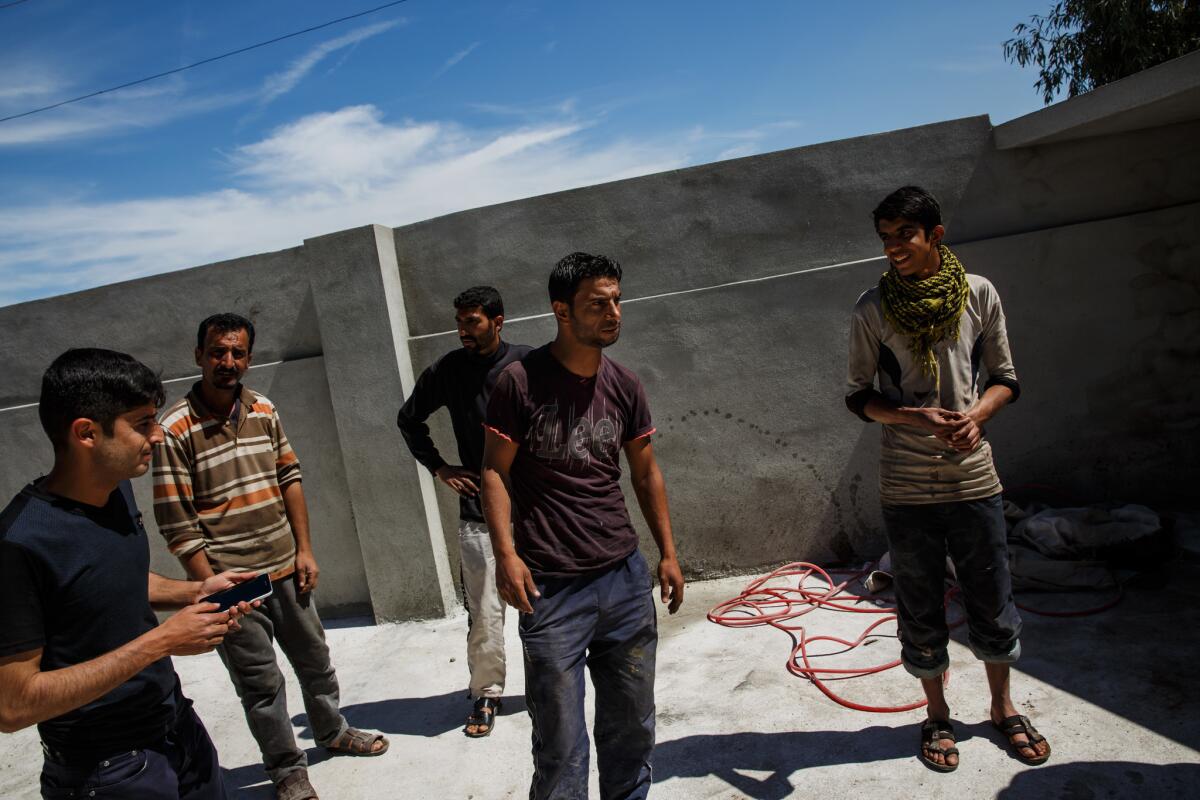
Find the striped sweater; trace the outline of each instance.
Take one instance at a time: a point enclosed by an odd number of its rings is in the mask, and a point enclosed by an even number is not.
[[[153,478],[155,518],[172,554],[184,559],[203,547],[213,570],[246,569],[269,572],[276,579],[294,571],[295,544],[282,499],[282,487],[301,478],[299,463],[284,433],[276,409],[269,399],[242,386],[236,420],[210,412],[202,403],[197,382],[184,399],[171,406],[161,418],[165,441],[154,450]]]

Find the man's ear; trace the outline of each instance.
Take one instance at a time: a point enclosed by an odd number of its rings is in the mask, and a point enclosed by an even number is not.
[[[195,362],[197,366],[202,366],[202,358],[204,352],[202,348],[196,348],[194,351]]]
[[[87,418],[77,418],[69,426],[68,447],[78,446],[90,449],[95,446],[98,426],[96,422]]]
[[[929,235],[929,239],[932,244],[936,246],[936,245],[940,244],[945,234],[945,229],[943,225],[939,224],[932,229]]]
[[[502,328],[504,323],[504,314],[499,314],[492,318],[492,320],[495,326],[498,333]]]
[[[560,301],[552,301],[552,308],[554,315],[558,321],[566,323],[565,322],[569,321],[570,313],[570,309],[567,303]]]

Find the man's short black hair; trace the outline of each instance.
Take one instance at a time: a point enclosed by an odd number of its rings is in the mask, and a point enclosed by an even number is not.
[[[197,333],[197,349],[204,350],[207,336],[210,331],[220,334],[235,332],[245,329],[248,334],[248,352],[252,352],[255,339],[255,329],[253,323],[248,319],[240,315],[229,312],[224,312],[209,316],[200,323]]]
[[[615,259],[602,255],[593,255],[583,252],[574,252],[561,259],[551,272],[548,287],[550,300],[572,304],[579,285],[584,279],[606,277],[620,281],[622,276],[621,266]]]
[[[942,219],[940,205],[935,197],[923,188],[916,186],[903,186],[890,194],[872,211],[876,230],[881,220],[908,219],[919,223],[928,235],[936,226],[942,224]]]
[[[483,285],[468,288],[453,299],[453,306],[459,310],[481,307],[485,315],[490,319],[504,314],[504,307],[500,293],[494,287]]]
[[[115,421],[119,416],[141,406],[153,404],[158,409],[165,403],[165,393],[159,377],[148,367],[127,354],[100,348],[68,349],[53,361],[43,375],[38,411],[42,427],[56,448],[65,445],[71,424],[77,419],[84,418],[97,422],[106,434],[112,434]]]

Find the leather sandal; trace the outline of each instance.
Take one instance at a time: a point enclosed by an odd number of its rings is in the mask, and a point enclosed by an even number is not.
[[[949,721],[939,720],[926,720],[921,727],[921,741],[920,758],[925,765],[938,772],[945,773],[953,772],[957,769],[958,764],[939,763],[931,758],[930,753],[941,754],[944,759],[951,755],[958,756],[960,751],[954,746],[955,738],[953,727]],[[952,743],[948,746],[943,744],[947,739]]]
[[[1031,749],[1036,753],[1035,745],[1046,741],[1045,737],[1041,736],[1026,716],[1018,714],[1005,718],[999,722],[992,720],[992,724],[1000,733],[1006,737],[1013,754],[1024,763],[1030,765],[1039,765],[1046,762],[1050,755],[1050,747],[1048,743],[1046,752],[1041,755],[1028,756],[1022,753],[1022,749]],[[1022,734],[1027,738],[1027,742],[1019,744],[1013,741],[1013,737]]]
[[[497,715],[502,706],[502,701],[498,698],[484,698],[476,699],[473,712],[467,719],[463,734],[470,738],[480,738],[488,736],[494,728]],[[467,729],[472,726],[476,727],[475,733]],[[478,729],[487,726],[482,730]]]
[[[319,800],[317,793],[309,781],[306,770],[300,770],[289,774],[275,786],[275,800]]]
[[[356,728],[349,727],[332,742],[325,746],[326,750],[336,755],[345,755],[359,757],[374,757],[382,755],[388,750],[390,743],[382,734],[366,732]],[[377,750],[373,749],[376,742],[382,742],[383,746]]]

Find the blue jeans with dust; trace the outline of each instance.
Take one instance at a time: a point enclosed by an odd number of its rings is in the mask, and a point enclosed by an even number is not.
[[[527,703],[532,722],[534,771],[530,800],[580,800],[588,797],[589,743],[584,714],[586,664],[596,691],[594,728],[601,800],[641,800],[647,797],[651,781],[650,757],[655,743],[654,685],[657,630],[648,566],[637,550],[616,565],[598,572],[568,577],[534,577],[541,597],[532,600],[533,613],[520,616],[519,630],[523,644]]]
[[[203,725],[191,707],[191,701],[179,698],[183,706],[172,728],[160,741],[149,744],[143,749],[129,750],[100,759],[77,761],[46,755],[41,780],[42,797],[48,800],[89,800],[93,798],[111,798],[118,800],[225,800],[217,753]]]
[[[1013,599],[1001,495],[978,500],[916,505],[883,505],[883,513],[893,567],[902,663],[908,672],[918,678],[934,678],[945,672],[949,665],[947,649],[949,634],[944,605],[947,554],[953,563],[966,614],[969,646],[980,661],[1009,664],[1019,659],[1021,620]]]

